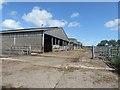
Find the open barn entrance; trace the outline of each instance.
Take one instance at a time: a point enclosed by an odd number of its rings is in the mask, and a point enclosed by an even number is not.
[[[52,37],[48,35],[45,34],[44,41],[44,52],[48,52],[52,51]]]

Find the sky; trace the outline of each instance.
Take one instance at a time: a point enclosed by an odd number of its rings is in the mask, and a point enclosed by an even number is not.
[[[101,40],[105,40],[105,39],[109,40],[113,39],[117,40],[118,38],[118,13],[118,3],[116,2],[47,2],[6,2],[8,3],[3,3],[1,7],[0,5],[0,9],[2,12],[2,19],[0,22],[0,26],[2,27],[0,30],[10,30],[17,29],[45,27],[54,27],[56,26],[63,27],[64,30],[68,36],[69,37],[75,38],[79,41],[83,43],[83,45],[94,45],[98,44]]]

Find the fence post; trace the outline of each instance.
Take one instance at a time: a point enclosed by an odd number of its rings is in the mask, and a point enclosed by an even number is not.
[[[118,45],[117,50],[117,56],[120,56],[119,47]]]
[[[27,56],[28,54],[28,47],[27,49]]]
[[[29,45],[29,54],[31,54],[31,45]]]
[[[95,57],[95,49],[93,45],[92,47],[92,59],[96,58]]]
[[[108,56],[106,57],[110,58],[111,56],[111,50],[108,46]]]

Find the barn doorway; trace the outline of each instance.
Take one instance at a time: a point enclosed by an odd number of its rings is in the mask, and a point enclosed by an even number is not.
[[[44,52],[51,52],[52,50],[52,37],[48,35],[45,34],[44,39]]]

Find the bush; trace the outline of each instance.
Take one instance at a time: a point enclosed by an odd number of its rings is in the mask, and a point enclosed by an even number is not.
[[[112,64],[118,69],[120,69],[120,56],[115,56],[117,57],[113,57],[112,60]]]

